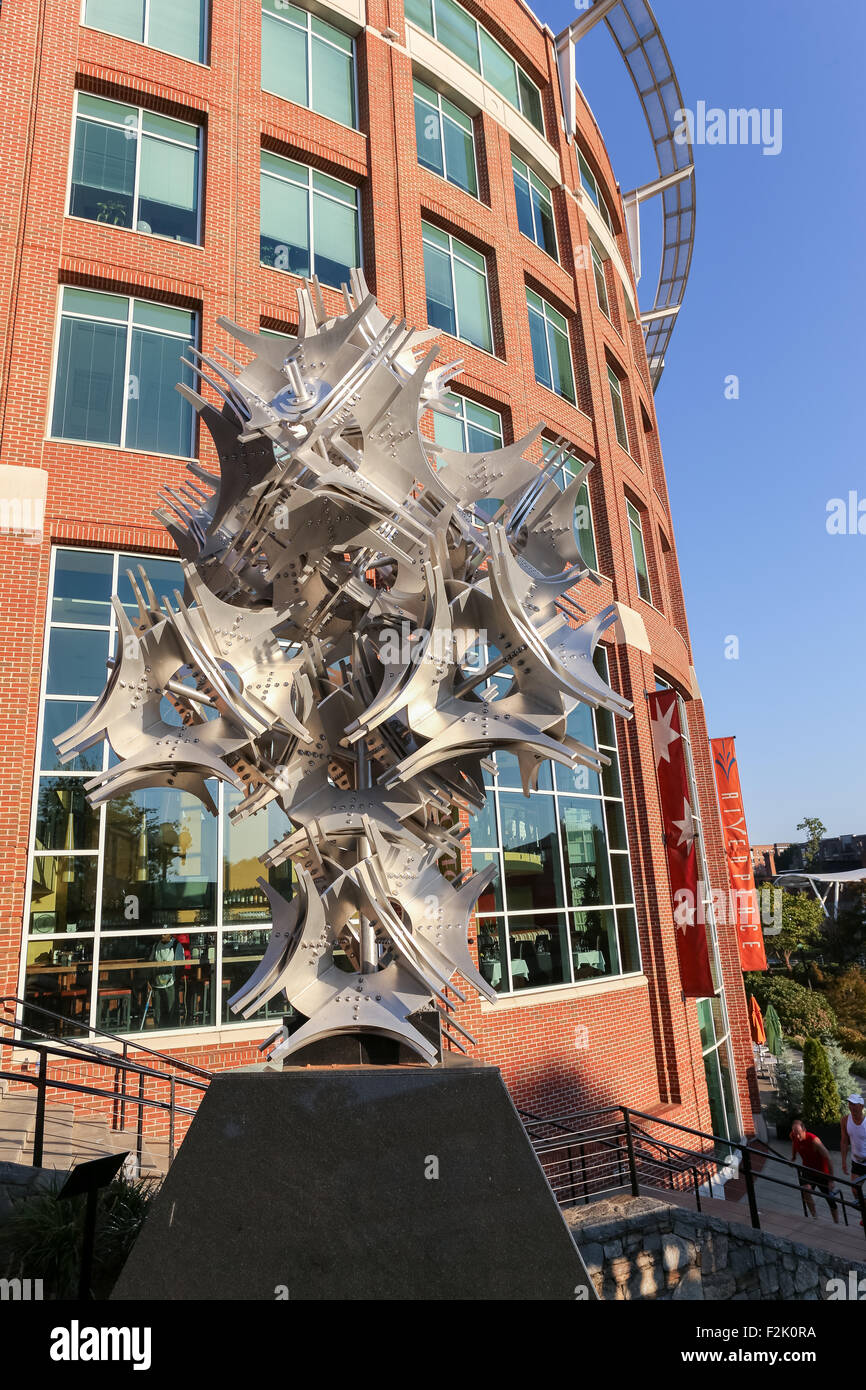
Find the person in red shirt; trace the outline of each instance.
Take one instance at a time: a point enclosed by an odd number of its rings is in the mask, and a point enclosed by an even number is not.
[[[817,1216],[813,1195],[816,1189],[826,1198],[834,1222],[838,1223],[839,1217],[836,1199],[838,1192],[834,1184],[832,1160],[825,1146],[816,1135],[806,1130],[802,1120],[797,1119],[792,1126],[792,1163],[801,1158],[802,1172],[798,1175],[807,1209],[813,1218]]]

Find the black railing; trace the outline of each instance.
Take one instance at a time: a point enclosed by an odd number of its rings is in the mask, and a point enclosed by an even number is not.
[[[720,1153],[738,1151],[752,1227],[760,1229],[761,1221],[757,1193],[760,1182],[797,1191],[807,1214],[804,1169],[770,1149],[717,1136],[622,1106],[608,1106],[544,1119],[520,1110],[524,1125],[560,1206],[567,1207],[629,1189],[636,1197],[644,1187],[693,1192],[698,1211],[701,1207],[701,1187],[711,1186],[713,1172],[718,1166]],[[862,1222],[866,1236],[866,1207],[862,1182],[834,1177],[831,1199],[842,1211],[844,1223],[849,1226],[849,1210]],[[645,1124],[701,1140],[700,1150],[645,1130]],[[756,1158],[797,1172],[796,1181],[755,1169]],[[828,1195],[819,1189],[817,1195],[828,1201]]]
[[[32,1162],[34,1167],[42,1167],[47,1095],[49,1089],[81,1094],[112,1102],[110,1127],[114,1131],[125,1130],[126,1106],[136,1107],[136,1153],[139,1173],[141,1169],[144,1149],[144,1115],[146,1110],[168,1112],[168,1159],[171,1164],[176,1153],[176,1121],[179,1116],[194,1116],[197,1107],[177,1102],[178,1086],[203,1094],[213,1074],[173,1056],[159,1052],[102,1029],[81,1025],[88,1033],[117,1045],[119,1051],[41,1028],[36,1024],[48,1020],[68,1026],[67,1017],[13,996],[0,997],[0,1027],[8,1029],[13,1036],[0,1038],[0,1045],[35,1053],[38,1058],[38,1073],[35,1077],[21,1071],[0,1071],[0,1080],[36,1087],[36,1107]],[[110,1091],[95,1084],[48,1076],[49,1058],[78,1061],[109,1070],[114,1076]],[[168,1087],[167,1101],[147,1094],[148,1081]],[[129,1058],[130,1050],[154,1059],[159,1065],[151,1065]],[[14,1010],[16,1016],[7,1018],[2,1015]]]

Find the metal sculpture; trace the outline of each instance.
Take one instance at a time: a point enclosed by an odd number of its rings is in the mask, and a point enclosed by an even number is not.
[[[545,759],[597,769],[608,760],[566,733],[568,715],[580,701],[628,716],[630,707],[596,672],[592,652],[616,613],[609,607],[588,621],[567,591],[593,573],[580,556],[574,528],[576,499],[589,465],[562,491],[553,477],[565,458],[561,447],[541,467],[523,457],[542,426],[505,448],[470,454],[441,448],[422,436],[418,423],[428,408],[452,414],[444,392],[459,363],[436,367],[435,330],[416,331],[383,315],[355,271],[341,316],[328,317],[316,279],[299,291],[299,333],[290,339],[246,331],[224,318],[218,322],[254,356],[247,366],[194,351],[194,370],[222,402],[219,409],[185,384],[178,387],[210,430],[219,458],[219,476],[193,462],[185,486],[165,489],[159,512],[182,557],[186,591],[158,604],[143,569],[132,581],[139,615],[133,623],[115,596],[119,641],[104,693],[56,743],[64,762],[106,737],[119,761],[86,784],[92,805],[145,787],[170,786],[193,793],[215,812],[205,779],[221,778],[245,794],[232,815],[238,821],[277,801],[291,822],[290,834],[261,858],[268,868],[292,859],[298,882],[289,902],[260,878],[274,922],[264,959],[230,1005],[246,1019],[281,991],[307,1020],[271,1054],[285,1057],[324,1035],[369,1031],[405,1043],[432,1065],[438,1050],[409,1018],[435,1007],[450,1046],[473,1041],[454,1017],[462,980],[493,1003],[497,995],[472,962],[467,933],[475,901],[496,870],[458,871],[467,815],[484,806],[484,763],[497,748],[516,754],[527,795]],[[180,726],[162,718],[163,699],[181,715]]]

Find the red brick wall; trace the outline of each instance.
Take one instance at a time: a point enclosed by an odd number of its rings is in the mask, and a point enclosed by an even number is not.
[[[552,192],[562,259],[558,266],[518,232],[508,136],[486,113],[478,120],[477,143],[482,166],[482,203],[420,168],[415,157],[411,72],[400,0],[372,0],[357,46],[361,129],[354,132],[259,90],[259,0],[221,0],[213,6],[210,67],[202,67],[78,26],[78,5],[19,0],[0,11],[0,68],[6,108],[0,140],[0,339],[2,462],[48,470],[47,530],[41,546],[4,538],[0,579],[0,744],[0,993],[17,988],[50,543],[171,549],[151,514],[160,485],[181,481],[184,465],[164,458],[46,441],[58,284],[80,283],[159,298],[199,310],[203,351],[227,342],[215,319],[222,313],[246,325],[294,323],[294,278],[258,264],[258,151],[262,143],[338,174],[362,189],[363,252],[368,279],[386,312],[426,322],[420,219],[426,215],[487,253],[497,356],[443,339],[443,359],[464,359],[457,386],[501,410],[516,435],[540,418],[597,461],[590,482],[603,584],[580,597],[595,610],[617,599],[641,612],[654,656],[621,645],[610,650],[615,683],[635,704],[634,720],[620,729],[625,798],[646,983],[490,1011],[469,1003],[460,1016],[479,1041],[478,1056],[499,1063],[518,1102],[539,1113],[614,1100],[644,1108],[673,1105],[685,1122],[709,1127],[709,1116],[695,1006],[680,993],[645,692],[654,686],[654,666],[688,694],[691,658],[687,638],[670,620],[682,611],[675,552],[663,563],[658,528],[674,543],[660,454],[640,425],[641,409],[657,429],[640,330],[628,321],[625,297],[615,274],[609,280],[622,337],[598,309],[592,271],[572,250],[589,243],[574,145],[564,139],[552,41],[515,0],[468,0],[469,7],[521,60],[542,87],[548,137],[561,159],[563,185]],[[203,246],[191,247],[64,217],[74,92],[77,85],[201,122],[207,130]],[[524,290],[527,281],[569,316],[581,411],[535,384]],[[748,1029],[735,940],[721,933],[742,1111],[748,1128],[754,1107]],[[624,499],[626,487],[645,509],[647,546],[669,592],[665,617],[638,598]],[[723,887],[725,870],[702,708],[691,706],[692,735],[712,879]],[[624,223],[616,181],[595,120],[578,100],[579,139],[600,177],[615,222]],[[634,420],[631,458],[617,443],[606,376],[609,356],[624,378]],[[182,1055],[214,1069],[256,1058],[246,1044],[204,1050],[192,1040]],[[574,1045],[579,1026],[587,1028],[588,1048]],[[630,266],[626,237],[619,234],[622,261]],[[201,460],[216,462],[205,436]],[[326,303],[337,309],[340,297],[325,289]],[[391,26],[400,38],[394,44],[381,36]]]

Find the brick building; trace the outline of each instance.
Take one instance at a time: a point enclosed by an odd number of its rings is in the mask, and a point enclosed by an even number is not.
[[[385,312],[442,330],[442,361],[463,360],[453,386],[456,418],[423,422],[441,443],[473,449],[510,441],[543,420],[546,440],[567,439],[575,467],[594,461],[576,523],[601,584],[580,589],[592,612],[616,602],[620,617],[603,653],[612,684],[635,704],[631,722],[587,718],[578,735],[612,755],[605,781],[548,773],[525,801],[506,758],[472,838],[475,863],[498,862],[499,880],[480,902],[476,933],[481,968],[501,994],[497,1006],[469,1003],[459,1017],[478,1040],[476,1055],[499,1064],[517,1102],[537,1115],[617,1101],[720,1133],[750,1133],[758,1099],[734,932],[708,923],[718,994],[700,1002],[682,999],[646,697],[661,681],[679,691],[702,821],[703,881],[725,887],[725,863],[704,715],[691,655],[653,399],[691,248],[690,169],[664,164],[665,141],[657,137],[659,184],[622,198],[597,124],[574,79],[575,40],[602,13],[623,49],[628,23],[660,89],[667,59],[644,0],[605,0],[558,38],[518,0],[304,0],[90,0],[64,5],[25,0],[0,10],[0,65],[6,112],[0,147],[2,622],[0,833],[0,990],[63,1013],[70,1038],[100,1026],[214,1070],[253,1061],[274,1017],[237,1023],[225,1002],[263,952],[268,925],[256,856],[285,831],[267,816],[230,827],[231,790],[218,793],[216,818],[180,792],[143,792],[92,812],[81,787],[110,749],[61,768],[51,742],[101,690],[114,635],[109,593],[133,601],[126,569],[143,563],[158,593],[177,586],[179,569],[167,532],[152,514],[162,489],[182,483],[190,457],[212,468],[216,454],[175,387],[187,347],[235,351],[217,318],[288,335],[296,326],[296,277],[318,273],[327,305],[341,308],[340,284],[358,261]],[[640,200],[664,197],[666,258],[656,309],[641,321],[635,281]],[[169,1005],[158,982],[181,974],[184,983]]]

